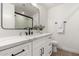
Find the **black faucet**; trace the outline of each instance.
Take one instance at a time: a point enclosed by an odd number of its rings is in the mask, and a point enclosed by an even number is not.
[[[30,28],[29,27],[28,32],[25,32],[27,36],[28,35],[32,35],[33,33],[34,32],[30,30],[32,30],[32,28]]]
[[[28,33],[30,36],[31,32],[31,28],[30,27]]]
[[[33,34],[33,31],[31,31],[32,29],[33,28],[29,28],[28,34],[31,35]]]

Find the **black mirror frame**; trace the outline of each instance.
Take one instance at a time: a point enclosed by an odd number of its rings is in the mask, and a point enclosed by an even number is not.
[[[1,3],[1,28],[7,30],[26,30],[28,29],[20,28],[4,28],[3,25],[3,3]],[[32,27],[33,29],[33,17],[32,17],[25,15],[21,14],[17,12],[14,13],[21,15],[25,17],[30,18],[32,19]]]

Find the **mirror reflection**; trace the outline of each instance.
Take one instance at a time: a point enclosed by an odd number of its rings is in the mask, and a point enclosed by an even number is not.
[[[15,28],[32,28],[33,26],[33,18],[19,13],[17,12],[15,12]]]
[[[3,10],[2,15],[2,28],[7,29],[22,29],[33,28],[34,23],[36,26],[38,23],[39,18],[38,20],[39,16],[38,18],[39,11],[40,10],[33,5],[34,4],[28,3],[3,3],[2,6],[2,12]]]

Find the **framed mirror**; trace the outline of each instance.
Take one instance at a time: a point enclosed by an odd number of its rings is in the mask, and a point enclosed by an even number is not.
[[[34,24],[36,25],[38,25],[39,19],[38,20],[39,16],[38,18],[39,10],[39,9],[34,6],[30,3],[2,3],[1,6],[2,7],[1,10],[2,8],[1,12],[2,16],[1,19],[2,17],[1,22],[1,27],[4,29],[10,29],[14,30],[12,29],[16,30],[14,29],[21,30],[28,29],[29,28],[33,28]],[[35,23],[36,23],[37,24],[35,24]]]
[[[15,28],[20,29],[24,28],[25,29],[29,28],[33,28],[33,18],[29,16],[16,12],[15,13]]]

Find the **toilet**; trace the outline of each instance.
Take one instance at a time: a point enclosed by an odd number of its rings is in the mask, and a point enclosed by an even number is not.
[[[58,42],[54,40],[52,40],[52,52],[57,52],[57,48]]]

